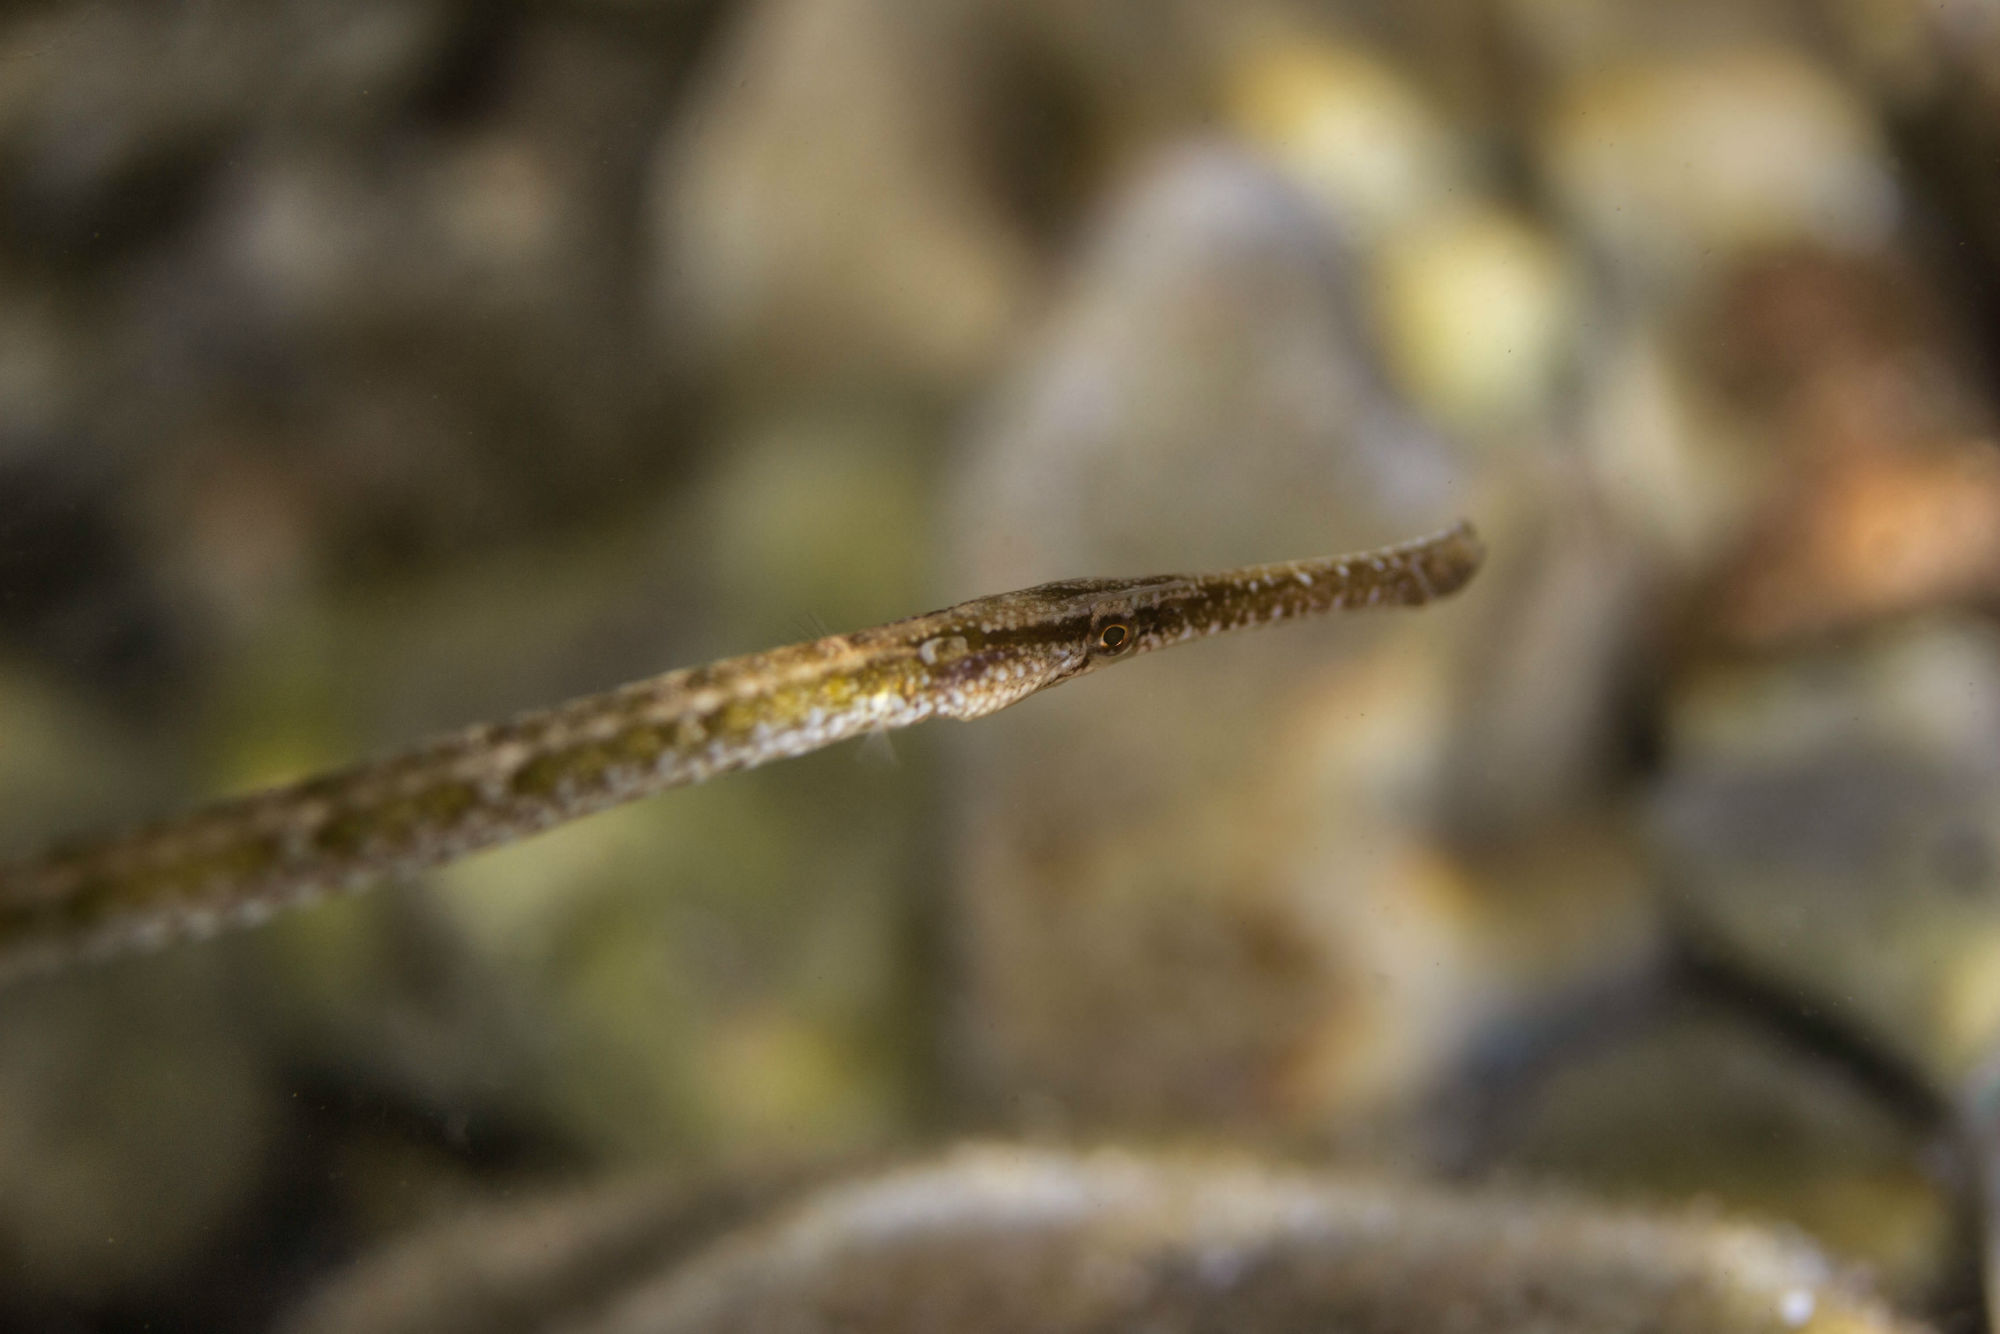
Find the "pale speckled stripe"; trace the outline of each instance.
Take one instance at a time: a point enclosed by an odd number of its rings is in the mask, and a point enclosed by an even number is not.
[[[279,906],[383,877],[413,872],[655,791],[805,753],[862,733],[906,726],[936,715],[967,719],[993,712],[1062,681],[1169,644],[1340,609],[1421,604],[1457,591],[1478,571],[1483,551],[1469,524],[1430,537],[1367,553],[1249,567],[1212,575],[1062,581],[981,599],[878,627],[677,671],[494,725],[477,726],[386,758],[203,808],[186,816],[0,870],[0,978],[260,919]]]

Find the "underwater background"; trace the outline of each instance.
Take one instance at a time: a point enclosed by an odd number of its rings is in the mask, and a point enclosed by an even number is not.
[[[1057,578],[1198,570],[1364,548],[1475,519],[1491,557],[1452,603],[1186,646],[968,724],[945,722],[677,791],[254,929],[0,990],[0,1329],[1289,1329],[1336,1312],[1349,1329],[1982,1327],[1983,1184],[2000,1154],[2000,379],[2000,7],[1985,0],[493,0],[22,0],[0,7],[0,861],[630,679]]]

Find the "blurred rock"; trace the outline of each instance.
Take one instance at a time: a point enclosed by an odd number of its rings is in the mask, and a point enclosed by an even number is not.
[[[561,1327],[723,1231],[735,1227],[798,1185],[803,1172],[744,1172],[745,1181],[703,1184],[643,1177],[603,1186],[577,1187],[467,1213],[462,1210],[357,1264],[316,1294],[283,1327],[292,1334],[454,1334],[458,1331],[509,1334]]]
[[[254,631],[258,612],[311,582],[512,540],[637,491],[673,466],[683,437],[651,349],[639,287],[638,174],[671,94],[660,52],[585,23],[511,10],[473,10],[416,0],[333,7],[297,0],[281,6],[222,3],[176,18],[147,5],[80,5],[17,24],[17,73],[0,92],[0,159],[11,189],[36,197],[9,215],[28,237],[0,377],[15,430],[64,442],[72,472],[118,471],[120,524],[186,600],[176,610],[195,630]]]
[[[1655,835],[1675,900],[1708,944],[1763,979],[1881,1043],[1949,1098],[2000,1038],[2000,661],[2000,638],[1984,623],[1946,622],[1885,632],[1856,646],[1769,665],[1714,669],[1683,684],[1672,706],[1668,773],[1657,796]]]
[[[1661,597],[1683,603],[1686,632],[1699,639],[1769,649],[1922,609],[1982,603],[1992,598],[2000,541],[2000,478],[1994,475],[1991,410],[1980,401],[1974,354],[1943,309],[1941,289],[1896,249],[1861,256],[1810,245],[1787,245],[1712,267],[1699,300],[1672,294],[1661,309],[1605,313],[1610,332],[1589,359],[1587,438],[1593,475]]]
[[[1961,315],[1990,345],[1996,333],[1994,292],[2000,281],[2000,190],[1991,167],[2000,139],[1996,134],[1996,107],[2000,107],[2000,15],[1981,4],[1928,5],[1911,0],[1852,0],[1830,8],[1831,28],[1857,77],[1876,93],[1914,192],[1926,206],[1928,259],[1954,279],[1948,293]]]
[[[1479,670],[1466,672],[1471,694],[1442,784],[1455,833],[1488,840],[1527,831],[1593,797],[1618,760],[1615,718],[1650,596],[1645,548],[1596,513],[1595,488],[1551,452],[1558,434],[1559,388],[1572,378],[1574,338],[1586,294],[1556,239],[1489,198],[1464,141],[1451,138],[1424,94],[1383,62],[1359,49],[1291,35],[1241,59],[1224,102],[1226,114],[1316,199],[1362,285],[1363,308],[1390,375],[1415,408],[1493,454],[1482,461],[1481,518],[1495,553],[1479,589],[1486,611]],[[1435,11],[1427,21],[1440,28],[1454,20]]]
[[[1011,48],[1048,79],[1067,87],[1080,110],[1085,162],[1101,186],[1106,171],[1159,150],[1201,122],[1206,94],[1235,44],[1231,37],[1271,16],[1274,7],[1262,0],[1216,5],[1204,0],[1169,0],[1137,10],[1114,4],[1077,4],[1062,0],[973,0],[971,6],[995,48]]]
[[[1297,795],[1263,797],[1282,811],[1281,831],[1311,827],[1317,836],[1288,851],[1323,994],[1309,1024],[1278,1001],[1256,1030],[1270,1036],[1297,1031],[1297,1048],[1283,1054],[1267,1095],[1275,1119],[1297,1125],[1317,1114],[1317,1139],[1380,1161],[1454,1162],[1464,1128],[1450,1122],[1451,1101],[1498,1050],[1525,1052],[1557,1039],[1576,1014],[1654,984],[1664,939],[1641,849],[1617,817],[1576,802],[1565,818],[1529,799],[1473,811],[1462,756],[1479,757],[1454,706],[1466,703],[1435,644],[1414,638],[1370,653],[1328,679],[1295,721],[1292,741],[1306,764],[1289,774]],[[1138,1061],[1201,1034],[1212,1046],[1228,1011],[1215,996],[1183,997],[1163,975],[1150,981],[1162,1007],[1186,1005],[1190,1014],[1131,1035],[1111,1059]],[[1097,985],[1148,977],[1143,948],[1109,944],[1094,930],[1083,945],[1102,958]],[[1161,974],[1186,965],[1187,953],[1162,951]],[[1497,775],[1484,775],[1484,788],[1500,787]],[[1534,772],[1522,780],[1543,795]],[[1228,808],[1219,819],[1249,821]]]
[[[1911,455],[1833,460],[1808,473],[1776,503],[1724,575],[1714,603],[1717,628],[1731,641],[1766,646],[1875,620],[1888,614],[1993,598],[2000,590],[2000,454],[1991,440],[1974,440]]]
[[[1436,798],[1445,825],[1458,839],[1476,844],[1503,843],[1615,811],[1632,760],[1631,715],[1650,683],[1646,660],[1662,595],[1645,546],[1606,513],[1591,485],[1566,472],[1560,459],[1531,455],[1512,461],[1510,488],[1492,488],[1484,510],[1495,548],[1482,575],[1480,625],[1456,651],[1460,689],[1445,761],[1439,765]]]
[[[162,775],[145,773],[125,731],[87,701],[46,680],[12,665],[0,665],[0,717],[5,719],[5,745],[0,747],[0,865],[33,856],[59,839],[96,831],[103,821],[121,811],[134,816],[144,811]]]
[[[981,587],[1008,587],[1089,569],[1153,568],[1161,558],[1192,568],[1261,557],[1275,546],[1305,550],[1395,540],[1449,515],[1461,475],[1449,452],[1384,390],[1354,324],[1351,286],[1308,199],[1240,152],[1218,146],[1186,148],[1159,158],[1099,220],[1063,301],[1037,332],[1032,350],[986,404],[959,483],[954,526],[967,579]]]
[[[932,394],[960,389],[991,365],[1035,278],[1027,252],[965,158],[974,146],[956,65],[968,58],[948,13],[876,0],[766,0],[743,7],[728,47],[707,72],[685,119],[663,142],[655,166],[652,225],[657,298],[664,326],[700,368],[758,392],[788,383],[877,386]]]
[[[709,562],[716,571],[719,653],[751,649],[882,623],[915,613],[926,604],[926,573],[933,545],[932,494],[929,463],[937,448],[929,423],[913,413],[849,408],[790,414],[745,422],[735,433],[700,501]]]
[[[1901,110],[1960,92],[1977,92],[1990,83],[2000,51],[2000,23],[1991,11],[1976,5],[1939,7],[1908,0],[1852,0],[1829,8],[1836,30],[1859,69]]]
[[[1719,270],[1722,282],[1688,331],[1692,365],[1742,412],[1767,414],[1793,447],[1828,454],[1883,451],[1912,439],[1966,430],[1990,411],[1978,390],[1966,382],[1963,331],[1951,320],[1944,284],[1898,252],[1859,257],[1805,244],[1780,247]]]
[[[1716,628],[1728,640],[1766,647],[1916,609],[1989,599],[2000,587],[2000,463],[1966,355],[1923,277],[1892,261],[1843,257],[1809,250],[1782,252],[1736,272],[1699,335],[1713,381],[1771,445],[1757,501],[1709,593]]]
[[[1563,367],[1579,294],[1556,240],[1484,195],[1490,187],[1465,139],[1454,136],[1423,88],[1373,50],[1266,23],[1263,36],[1243,38],[1219,96],[1223,120],[1319,203],[1331,232],[1367,278],[1368,308],[1389,367],[1401,389],[1441,422],[1485,440],[1536,422]],[[1452,6],[1432,6],[1428,17],[1411,19],[1430,49],[1452,45],[1443,32],[1469,20]]]
[[[93,377],[79,348],[79,310],[59,286],[21,273],[0,273],[0,415],[6,426],[0,433],[0,466],[17,466],[20,459],[55,436],[73,416]]]
[[[16,15],[0,34],[0,61],[9,72],[0,106],[0,159],[7,163],[9,240],[33,253],[62,255],[147,238],[181,218],[198,192],[200,178],[261,87],[258,67],[263,24],[236,25],[210,9],[188,26],[184,16],[150,5],[105,3]]]
[[[258,1040],[270,1062],[338,1088],[365,1090],[368,1101],[409,1114],[446,1141],[433,1163],[397,1137],[343,1146],[347,1159],[338,1187],[365,1229],[407,1225],[438,1197],[459,1199],[471,1188],[466,1164],[449,1161],[451,1151],[512,1137],[549,1157],[578,1141],[541,1096],[558,1064],[546,1022],[513,977],[467,944],[451,918],[407,887],[385,886],[365,896],[328,902],[279,918],[252,939],[228,944],[247,957],[255,1012],[231,1027]]]
[[[1526,1325],[1550,1331],[1881,1330],[1898,1328],[1894,1318],[1837,1279],[1815,1251],[1741,1226],[1621,1215],[1502,1195],[1466,1198],[1424,1190],[1197,1160],[1159,1161],[1110,1152],[1082,1157],[985,1148],[823,1193],[768,1226],[724,1240],[581,1327],[592,1331],[831,1330],[1075,1331],[1504,1328]]]
[[[1526,944],[1490,911],[1480,873],[1439,849],[1469,654],[1492,657],[1484,581],[1464,600],[1397,621],[1355,618],[1196,647],[1105,682],[1087,680],[963,737],[956,935],[967,990],[953,1058],[982,1096],[1014,1115],[1074,1117],[1087,1124],[1340,1124],[1416,1097],[1500,1013],[1632,964],[1620,947],[1517,969]],[[1380,389],[1349,323],[1318,219],[1304,201],[1238,158],[1211,151],[1169,157],[1104,226],[1038,355],[990,409],[959,483],[956,532],[967,587],[1006,587],[1079,571],[1195,568],[1421,533],[1452,512],[1456,466]],[[1613,876],[1594,902],[1604,940],[1623,940],[1628,899]],[[1583,688],[1601,690],[1605,655],[1584,653]],[[1595,760],[1570,757],[1550,772],[1588,773]]]
[[[1819,34],[1812,19],[1784,0],[1687,0],[1667,7],[1638,0],[1506,0],[1500,8],[1508,38],[1533,73],[1552,83],[1565,82],[1588,70],[1625,67],[1635,56],[1699,57],[1748,45],[1809,46]]]
[[[1539,421],[1553,404],[1556,385],[1567,370],[1578,312],[1576,280],[1552,238],[1526,221],[1492,207],[1472,206],[1438,210],[1422,223],[1398,230],[1387,242],[1375,275],[1373,307],[1389,367],[1417,405],[1477,439]]]
[[[0,155],[9,183],[8,231],[16,242],[69,261],[145,242],[186,219],[229,146],[260,120],[351,128],[356,119],[376,122],[400,112],[443,59],[456,33],[446,5],[425,0],[375,0],[355,6],[300,0],[278,6],[229,1],[186,12],[107,0],[18,13],[0,32],[0,62],[9,72],[0,100]]]
[[[880,1141],[901,1127],[910,1110],[909,977],[897,952],[906,938],[907,818],[918,779],[907,769],[858,769],[853,752],[842,750],[798,762],[778,781],[726,780],[604,815],[453,868],[440,887],[450,914],[531,1017],[534,1063],[513,1073],[507,1094],[595,1152],[626,1159],[843,1148]]]
[[[1251,45],[1229,72],[1222,102],[1227,122],[1272,157],[1276,165],[1317,200],[1342,239],[1364,249],[1445,208],[1467,174],[1457,146],[1423,93],[1378,57],[1359,48],[1295,35]]]
[[[156,711],[185,680],[193,655],[185,627],[178,622],[169,579],[163,577],[135,526],[129,497],[121,491],[118,474],[94,451],[94,438],[55,432],[0,444],[0,651],[26,658],[139,714]]]
[[[488,103],[471,123],[436,127],[392,148],[361,141],[327,145],[272,135],[219,179],[213,221],[131,315],[135,338],[151,339],[131,354],[162,359],[162,381],[203,391],[163,390],[181,423],[203,446],[173,479],[181,499],[213,473],[233,475],[232,451],[251,452],[253,464],[277,460],[307,498],[312,548],[331,564],[381,564],[503,540],[630,494],[675,461],[679,439],[658,417],[669,395],[651,370],[635,283],[634,182],[666,99],[648,55],[600,32],[526,23],[490,61]],[[225,310],[204,294],[215,285],[237,297]],[[179,338],[191,316],[206,323],[200,339]]]
[[[1685,586],[1701,578],[1741,537],[1773,470],[1768,442],[1728,411],[1664,328],[1639,313],[1613,317],[1598,311],[1579,386],[1581,450],[1609,521],[1642,555],[1648,571],[1668,587]]]
[[[1861,102],[1824,69],[1796,49],[1748,46],[1653,58],[1580,76],[1551,105],[1540,148],[1550,180],[1579,226],[1631,276],[1662,292],[1682,291],[1721,259],[1786,244],[1811,243],[1849,252],[1876,250],[1888,241],[1902,208],[1884,147]]]
[[[0,1264],[14,1296],[84,1308],[161,1285],[213,1243],[222,1225],[262,1180],[276,1109],[253,1050],[226,1020],[233,996],[213,957],[190,953],[13,987],[0,1014]]]
[[[1669,1208],[1690,1200],[1711,1201],[1732,1215],[1800,1228],[1843,1259],[1865,1267],[1904,1303],[1917,1306],[1935,1298],[1955,1259],[1954,1202],[1936,1179],[1925,1135],[1835,1061],[1803,1052],[1715,1008],[1680,1005],[1614,1042],[1577,1053],[1546,1076],[1522,1107],[1500,1113],[1497,1126],[1504,1145],[1489,1163],[1509,1176],[1554,1183],[1598,1197]]]

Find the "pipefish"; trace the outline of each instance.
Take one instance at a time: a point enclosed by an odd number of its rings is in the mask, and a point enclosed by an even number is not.
[[[937,716],[972,720],[1057,684],[1171,644],[1344,609],[1420,605],[1458,591],[1478,571],[1484,552],[1469,523],[1429,537],[1368,552],[1247,567],[1215,574],[1061,581],[975,600],[882,626],[678,670],[497,724],[477,725],[374,761],[213,804],[176,818],[0,869],[0,978],[260,920],[278,907],[383,877],[405,875],[634,798]]]

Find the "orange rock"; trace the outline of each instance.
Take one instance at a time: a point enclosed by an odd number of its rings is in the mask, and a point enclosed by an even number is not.
[[[1715,620],[1726,639],[1759,646],[1838,629],[1889,614],[1990,596],[2000,589],[2000,452],[1990,440],[1967,439],[1919,452],[1845,453],[1799,472],[1796,483],[1780,492],[1719,584]]]

